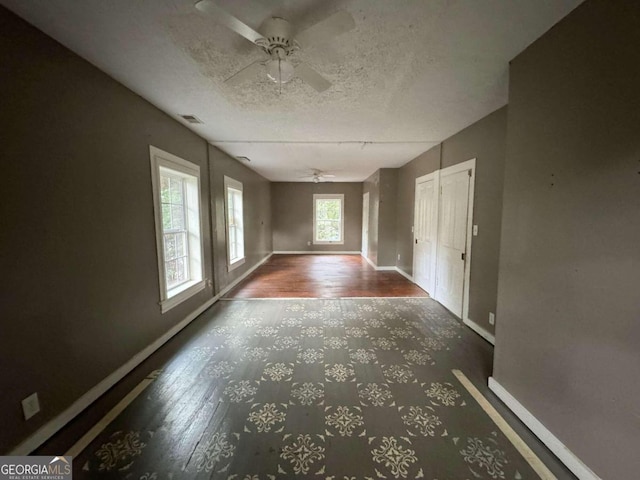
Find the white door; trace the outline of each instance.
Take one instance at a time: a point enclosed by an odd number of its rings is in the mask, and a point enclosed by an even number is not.
[[[442,176],[440,181],[439,218],[435,298],[457,316],[462,317],[466,250],[470,176],[470,171],[464,171]]]
[[[414,263],[413,272],[414,282],[428,293],[433,296],[435,292],[435,270],[437,230],[437,199],[436,180],[432,178],[416,184],[414,223]]]
[[[363,256],[368,257],[369,229],[369,192],[363,194],[363,203],[362,236],[362,242],[361,251]]]

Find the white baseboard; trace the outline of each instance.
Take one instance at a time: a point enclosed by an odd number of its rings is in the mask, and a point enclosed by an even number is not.
[[[463,319],[463,323],[469,327],[486,340],[493,345],[495,345],[495,336],[479,325],[473,321],[467,318]]]
[[[516,399],[502,386],[493,378],[493,377],[489,377],[488,386],[505,405],[537,436],[566,466],[571,471],[581,480],[602,480],[574,454],[550,431],[536,418]]]
[[[127,362],[105,378],[79,398],[60,414],[48,422],[8,453],[8,455],[27,455],[37,448],[106,392],[158,349],[190,323],[204,311],[217,301],[219,296],[214,296],[192,312],[185,318],[144,349],[135,355]]]
[[[396,266],[379,266],[374,262],[370,259],[361,253],[360,253],[363,258],[369,263],[369,265],[377,271],[395,271],[397,272],[410,281],[413,282],[413,277],[408,274]]]
[[[372,268],[377,269],[377,265],[370,259],[366,256],[361,253],[363,252],[360,252],[360,254],[369,264]]]
[[[320,254],[347,255],[345,254],[354,255],[358,255],[362,253],[359,251],[321,251],[311,250],[309,251],[274,251],[273,254]]]
[[[270,258],[272,254],[268,255],[246,272],[227,286],[219,293],[199,307],[151,344],[141,351],[79,398],[70,406],[57,416],[48,422],[8,453],[8,455],[27,455],[36,449],[112,387],[174,336],[178,333],[221,297],[243,280],[251,273]]]
[[[407,279],[413,283],[413,277],[398,267],[395,267],[395,270]]]
[[[252,273],[259,267],[265,263],[275,252],[267,255],[261,260],[244,273],[239,277],[223,288],[217,295],[218,297],[222,297]]]

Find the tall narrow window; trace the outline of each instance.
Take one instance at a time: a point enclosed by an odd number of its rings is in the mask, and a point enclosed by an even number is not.
[[[186,185],[187,179],[166,168],[160,167],[162,221],[163,225],[164,264],[167,289],[170,291],[188,281],[190,277],[189,272],[189,253],[187,224]]]
[[[150,150],[154,199],[154,208],[156,220],[156,236],[160,282],[161,311],[166,311],[204,288],[202,254],[202,242],[200,212],[200,171],[199,166],[151,146]]]
[[[314,204],[314,218],[313,222],[314,230],[314,244],[344,244],[343,234],[344,226],[344,194],[314,194],[313,198]]]
[[[227,250],[228,256],[228,270],[231,270],[243,264],[245,259],[244,250],[243,206],[243,184],[227,176],[224,177],[225,197]]]

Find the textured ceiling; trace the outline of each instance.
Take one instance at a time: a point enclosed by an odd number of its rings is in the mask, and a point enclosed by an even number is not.
[[[284,16],[300,31],[342,9],[352,13],[357,27],[329,43],[295,53],[294,61],[308,63],[334,84],[326,92],[318,93],[297,78],[283,87],[281,95],[276,85],[260,75],[254,81],[233,87],[222,82],[250,62],[265,57],[255,46],[193,7],[195,0],[0,0],[5,6],[86,59],[170,115],[194,114],[205,123],[188,127],[231,155],[251,157],[250,166],[273,181],[301,181],[302,172],[314,167],[336,173],[335,181],[361,181],[380,167],[399,167],[444,139],[507,103],[508,62],[582,1],[578,0],[363,0],[342,1],[322,0],[257,1],[219,0],[218,4],[256,30],[268,16]]]

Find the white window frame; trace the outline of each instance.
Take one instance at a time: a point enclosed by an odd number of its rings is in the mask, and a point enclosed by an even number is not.
[[[203,245],[200,173],[200,166],[150,145],[150,153],[157,256],[159,274],[160,302],[162,314],[194,295],[205,288],[206,282],[204,275],[204,250]],[[168,170],[172,176],[181,177],[184,181],[185,190],[184,197],[186,204],[186,216],[185,220],[187,232],[188,266],[189,280],[173,288],[168,289],[166,280],[161,195],[161,170]]]
[[[245,263],[246,258],[245,253],[244,217],[244,203],[243,184],[240,182],[230,177],[224,176],[224,195],[225,217],[225,234],[227,249],[227,263],[228,271],[232,271]],[[242,255],[232,261],[231,258],[230,230],[229,219],[229,214],[228,195],[230,189],[242,192],[241,193],[242,201],[242,209],[243,213],[241,229],[242,231]]]
[[[344,212],[345,208],[344,199],[344,194],[313,194],[313,245],[326,245],[331,244],[340,245],[344,244]],[[329,199],[340,200],[341,209],[340,230],[340,240],[336,241],[325,241],[317,240],[317,222],[316,213],[317,200],[321,199]]]

